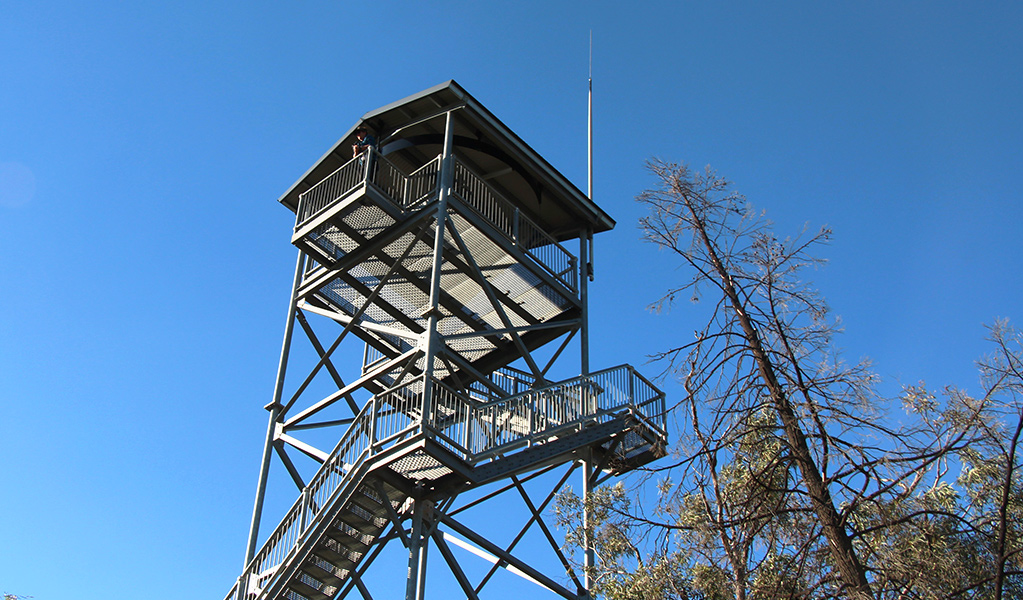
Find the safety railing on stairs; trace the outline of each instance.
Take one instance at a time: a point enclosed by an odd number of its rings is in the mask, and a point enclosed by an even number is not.
[[[423,379],[419,378],[399,388],[373,398],[358,415],[333,451],[324,462],[312,480],[307,484],[299,498],[248,565],[236,585],[228,595],[226,600],[244,600],[257,597],[259,592],[271,581],[279,568],[285,561],[346,481],[350,473],[359,468],[369,457],[421,429],[421,419],[415,417],[421,412]],[[247,590],[245,596],[239,596],[242,582]]]
[[[587,424],[605,422],[623,411],[628,411],[664,436],[664,394],[630,366],[623,365],[510,397],[485,403],[479,403],[437,381],[431,381],[433,408],[424,420],[422,412],[425,379],[420,377],[373,398],[354,419],[353,423],[291,508],[246,568],[225,600],[246,600],[257,597],[291,555],[349,479],[368,459],[421,432],[426,432],[457,456],[471,465],[514,450],[516,446],[539,444]]]

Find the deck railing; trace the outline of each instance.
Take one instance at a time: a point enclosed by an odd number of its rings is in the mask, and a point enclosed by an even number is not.
[[[300,195],[295,227],[296,231],[327,207],[369,182],[398,207],[405,209],[411,208],[433,195],[436,191],[440,161],[439,156],[425,164],[408,176],[380,153],[370,148],[361,155],[352,159],[311,188]]]
[[[440,155],[408,175],[375,150],[369,149],[366,153],[352,159],[311,188],[300,195],[295,227],[296,231],[326,208],[369,182],[400,209],[408,210],[428,201],[436,194],[440,168]],[[454,179],[452,191],[459,201],[491,224],[556,279],[573,292],[578,292],[578,259],[540,227],[523,214],[513,203],[504,197],[456,157],[454,163]]]
[[[664,395],[630,366],[624,365],[514,396],[481,404],[437,381],[432,381],[433,410],[423,419],[422,404],[425,379],[420,377],[373,398],[361,411],[294,504],[246,568],[225,600],[242,600],[253,597],[269,583],[338,492],[367,460],[424,430],[463,460],[471,465],[514,450],[516,446],[541,443],[570,429],[607,421],[627,409],[664,436]],[[243,583],[248,592],[243,598],[239,592]]]
[[[300,195],[298,208],[296,216],[296,230],[307,221],[336,200],[346,195],[363,184],[365,177],[364,163],[357,158],[353,158],[314,186]]]
[[[493,225],[564,285],[573,291],[577,292],[577,258],[551,236],[522,213],[514,204],[504,197],[456,157],[454,167],[453,193],[464,203]]]
[[[661,434],[665,434],[665,395],[630,366],[624,365],[479,405],[440,382],[433,382],[436,409],[430,422],[447,447],[468,463],[476,463],[523,445],[541,443],[562,431],[593,423],[605,422],[623,410],[630,410]]]
[[[479,381],[473,382],[469,387],[468,394],[470,399],[482,403],[490,402],[498,399],[520,394],[536,387],[536,377],[521,370],[505,366],[496,370],[489,375],[487,383]],[[495,388],[500,389],[500,394]]]

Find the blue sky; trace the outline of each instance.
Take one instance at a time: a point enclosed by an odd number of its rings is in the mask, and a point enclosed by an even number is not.
[[[666,316],[645,310],[664,289],[685,276],[670,257],[639,241],[635,195],[653,183],[643,164],[650,157],[714,166],[775,221],[782,236],[827,223],[836,233],[815,280],[847,328],[838,343],[850,361],[869,355],[890,388],[919,381],[977,389],[973,361],[985,352],[983,324],[999,317],[1021,320],[1023,145],[1023,6],[1008,2],[720,2],[293,2],[84,3],[7,0],[0,5],[0,435],[0,591],[57,599],[223,597],[240,570],[257,471],[294,266],[290,213],[274,201],[363,114],[451,78],[457,81],[581,188],[586,186],[586,84],[590,30],[594,41],[595,199],[619,224],[596,239],[597,279],[591,288],[594,368],[631,363],[690,335],[704,317],[699,306],[682,305]]]

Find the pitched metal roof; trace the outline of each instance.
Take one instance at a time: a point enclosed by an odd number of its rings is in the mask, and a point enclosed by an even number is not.
[[[615,224],[613,219],[457,83],[452,80],[367,113],[278,200],[294,212],[297,208],[299,195],[317,183],[351,159],[356,128],[365,125],[378,137],[380,152],[408,173],[442,153],[445,114],[451,111],[455,120],[454,152],[457,156],[546,230],[560,239],[578,238],[581,229],[590,228],[596,233],[612,229]]]

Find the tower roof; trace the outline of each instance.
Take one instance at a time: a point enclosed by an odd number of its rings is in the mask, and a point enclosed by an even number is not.
[[[366,125],[377,138],[381,153],[400,168],[412,172],[442,152],[445,114],[451,112],[455,120],[454,152],[457,157],[552,235],[562,240],[576,238],[585,226],[595,233],[612,229],[615,224],[613,219],[486,108],[454,81],[450,80],[386,106],[367,113],[279,199],[291,211],[297,210],[299,195],[350,160],[356,129]]]

